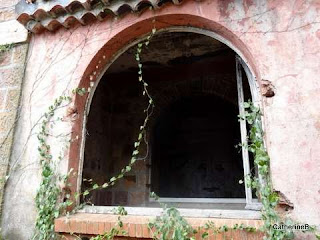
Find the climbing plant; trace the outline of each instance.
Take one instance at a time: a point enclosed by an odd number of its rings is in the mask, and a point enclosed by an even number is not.
[[[54,101],[54,104],[50,105],[47,112],[43,116],[43,120],[41,124],[41,129],[37,137],[39,142],[38,150],[40,161],[42,179],[35,199],[38,212],[35,227],[35,233],[33,237],[34,240],[40,240],[55,239],[56,236],[54,232],[54,219],[58,217],[61,209],[72,204],[71,200],[68,200],[69,196],[66,196],[66,201],[58,204],[58,198],[62,189],[58,187],[58,182],[62,181],[66,184],[67,176],[63,177],[58,174],[51,154],[51,148],[47,141],[49,134],[49,125],[52,121],[55,115],[56,110],[62,106],[64,102],[70,103],[72,97],[61,96]]]
[[[127,173],[131,171],[133,166],[137,160],[139,154],[139,150],[142,142],[146,133],[146,128],[154,107],[154,103],[152,98],[148,90],[148,86],[147,82],[143,79],[143,71],[141,59],[141,54],[144,46],[148,46],[152,37],[156,32],[156,28],[153,28],[150,34],[149,34],[144,42],[138,44],[137,47],[135,58],[138,64],[138,80],[141,84],[143,88],[142,95],[146,97],[148,101],[148,106],[144,109],[145,117],[143,123],[139,128],[139,133],[137,139],[134,143],[134,150],[132,151],[132,155],[130,161],[127,166],[121,169],[120,173],[117,175],[112,177],[109,181],[99,185],[90,181],[92,186],[92,187],[86,190],[82,193],[77,193],[77,198],[79,195],[88,196],[91,191],[99,189],[103,189],[112,186],[119,180]],[[83,95],[86,90],[81,88],[81,94]]]
[[[262,124],[261,119],[261,112],[259,108],[249,101],[249,102],[244,103],[245,112],[244,115],[239,117],[245,119],[249,126],[250,126],[248,142],[248,146],[242,146],[247,147],[249,151],[253,153],[254,162],[258,169],[258,177],[247,176],[249,179],[248,183],[250,184],[253,189],[257,189],[258,196],[260,199],[263,207],[261,211],[264,222],[263,230],[266,234],[265,239],[270,240],[290,239],[293,238],[293,232],[285,230],[277,230],[273,227],[275,223],[276,224],[280,224],[281,220],[275,209],[278,203],[279,198],[276,192],[274,192],[271,184],[270,173],[270,159],[264,145]]]
[[[119,206],[113,210],[114,214],[118,215],[117,222],[111,229],[110,231],[103,233],[105,234],[95,236],[95,237],[90,238],[90,240],[110,240],[114,238],[116,236],[120,235],[124,236],[127,235],[127,232],[121,228],[123,228],[123,223],[121,219],[121,216],[123,216],[127,215],[127,211],[124,208],[124,207]]]
[[[205,239],[215,235],[227,232],[231,230],[242,230],[248,232],[255,232],[258,230],[254,227],[241,224],[235,224],[231,227],[227,226],[228,225],[217,226],[211,221],[206,222],[203,226],[199,226],[196,230],[191,226],[175,207],[159,202],[157,195],[154,192],[150,193],[150,197],[153,198],[160,203],[163,209],[163,213],[159,216],[149,222],[148,227],[154,239],[165,240],[195,240],[198,233],[202,237],[200,238]]]
[[[14,47],[14,44],[3,44],[5,45],[0,45],[0,55],[8,51]]]
[[[154,239],[159,239],[163,240],[168,239],[177,239],[194,240],[193,236],[196,232],[185,219],[181,216],[179,211],[173,207],[169,207],[165,204],[158,201],[159,197],[153,192],[150,193],[150,198],[153,198],[160,203],[160,205],[163,209],[163,214],[157,217],[153,220],[149,222],[148,227],[150,230]]]
[[[78,192],[73,196],[66,194],[63,200],[59,203],[58,199],[62,192],[58,183],[62,181],[64,184],[68,184],[68,177],[72,172],[64,176],[58,175],[51,153],[50,145],[48,144],[49,126],[54,118],[56,110],[71,102],[71,96],[62,96],[56,99],[43,116],[43,120],[41,125],[41,129],[38,135],[39,145],[38,149],[40,161],[42,180],[36,196],[36,205],[38,212],[35,227],[35,233],[33,239],[46,240],[56,239],[57,235],[54,232],[54,221],[61,213],[67,213],[66,208],[74,204],[71,199],[76,199],[81,196],[84,198],[89,195],[92,191],[99,189],[104,189],[112,186],[126,174],[131,171],[137,159],[142,141],[146,133],[146,128],[154,107],[154,103],[152,97],[148,91],[148,84],[143,77],[143,65],[141,56],[143,49],[149,45],[151,39],[156,32],[154,27],[151,32],[144,41],[138,44],[135,56],[138,66],[138,80],[141,84],[143,88],[142,94],[148,100],[148,104],[144,111],[145,115],[145,119],[139,128],[139,133],[137,139],[134,143],[134,149],[130,161],[118,174],[102,184],[95,183],[91,180],[88,180],[91,187],[82,192]],[[264,223],[263,228],[259,230],[265,233],[264,240],[279,240],[290,239],[294,236],[292,231],[275,229],[272,225],[282,223],[283,219],[282,220],[275,209],[279,201],[279,197],[273,190],[270,175],[270,159],[264,145],[263,134],[263,130],[261,120],[261,112],[259,108],[250,102],[246,102],[244,106],[246,110],[244,116],[239,116],[243,119],[245,119],[250,126],[248,142],[247,148],[252,152],[254,158],[254,162],[257,167],[259,178],[255,177],[247,176],[249,184],[257,190],[258,196],[261,201],[263,207],[261,212]],[[204,240],[212,235],[226,232],[232,230],[241,230],[249,232],[254,232],[259,231],[255,227],[242,224],[235,224],[230,227],[225,225],[221,226],[217,226],[212,222],[208,222],[197,229],[192,228],[176,208],[162,204],[163,210],[162,215],[149,222],[148,226],[152,234],[153,238],[164,240],[168,239],[181,240],[191,240],[195,239],[196,234],[201,233],[201,236]],[[93,240],[113,239],[117,234],[126,235],[127,233],[122,230],[123,224],[120,216],[127,214],[124,208],[119,207],[115,214],[119,215],[117,224],[109,231],[103,234],[90,238]],[[77,88],[72,92],[82,96],[89,92],[91,88]],[[151,196],[157,198],[154,193]],[[320,236],[316,235],[319,240]]]
[[[292,225],[296,224],[291,220],[281,219],[276,210],[276,207],[279,201],[279,197],[272,187],[270,175],[270,159],[264,145],[263,132],[261,117],[261,110],[250,101],[244,103],[245,112],[243,116],[240,116],[241,119],[246,120],[250,127],[248,141],[248,145],[242,147],[248,148],[253,155],[255,165],[258,167],[258,173],[259,177],[255,177],[247,176],[249,185],[253,188],[257,190],[258,196],[262,203],[262,219],[264,223],[263,227],[259,230],[252,226],[246,226],[242,224],[236,224],[230,227],[225,225],[218,227],[212,222],[208,222],[197,229],[193,229],[180,214],[176,208],[161,204],[165,212],[159,217],[149,223],[149,227],[152,232],[155,239],[165,240],[166,239],[174,239],[193,240],[198,232],[202,232],[201,238],[206,238],[212,235],[226,232],[232,230],[241,230],[249,232],[253,232],[260,231],[265,233],[264,240],[279,240],[292,239],[294,235],[293,231],[288,229],[280,229],[274,228],[275,224],[279,225],[283,224]],[[315,232],[315,229],[312,225],[308,231]],[[158,198],[153,192],[150,197]],[[320,238],[316,232],[315,235],[319,240]]]
[[[294,238],[294,234],[292,230],[288,229],[278,229],[273,226],[284,224],[293,225],[294,222],[290,219],[282,219],[277,212],[276,208],[279,202],[279,196],[273,189],[270,174],[270,158],[266,150],[263,137],[264,135],[261,117],[262,116],[260,108],[256,106],[250,101],[244,103],[245,112],[244,115],[239,118],[245,119],[249,126],[250,126],[248,142],[248,146],[242,146],[247,148],[253,154],[254,162],[258,169],[258,177],[245,176],[249,179],[248,183],[252,188],[257,190],[257,194],[263,206],[261,211],[264,224],[261,230],[267,235],[263,238],[266,240],[275,240],[290,239]],[[309,231],[315,231],[315,227],[310,227]],[[319,234],[315,234],[317,238],[319,238]]]
[[[58,199],[62,192],[62,190],[59,186],[59,181],[63,180],[64,184],[67,184],[69,174],[65,176],[60,176],[56,171],[53,159],[48,142],[49,130],[49,126],[52,122],[57,110],[62,107],[63,103],[70,103],[72,98],[71,96],[61,96],[54,100],[54,104],[50,105],[47,112],[43,115],[43,119],[38,137],[39,145],[38,149],[40,161],[42,179],[36,195],[36,206],[38,213],[35,226],[34,240],[44,240],[55,239],[56,235],[54,231],[54,221],[61,213],[65,211],[67,207],[72,205],[73,201],[71,199],[76,199],[82,195],[84,197],[90,194],[90,192],[99,189],[103,189],[112,186],[127,173],[130,172],[133,166],[136,161],[143,138],[146,132],[146,127],[152,112],[154,105],[153,100],[148,91],[148,84],[144,79],[142,69],[141,54],[144,46],[148,46],[151,38],[155,34],[156,30],[154,27],[153,29],[144,42],[138,44],[135,58],[138,63],[138,81],[142,84],[143,88],[142,95],[147,97],[148,101],[148,104],[145,110],[145,118],[143,123],[139,128],[140,130],[137,139],[134,143],[134,148],[129,164],[122,169],[118,175],[112,177],[109,181],[99,185],[89,180],[91,187],[83,192],[77,192],[72,198],[70,194],[66,194],[64,200],[60,203]],[[112,228],[112,232],[102,235],[102,238],[97,237],[93,240],[104,239],[111,239],[115,235],[119,233],[122,221],[118,220],[118,228]],[[81,96],[85,95],[91,89],[82,88],[78,88],[72,91],[72,92]]]

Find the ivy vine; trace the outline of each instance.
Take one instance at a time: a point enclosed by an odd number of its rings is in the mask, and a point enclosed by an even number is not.
[[[246,121],[250,127],[248,141],[248,145],[243,147],[247,147],[249,151],[253,154],[254,162],[258,169],[258,177],[246,176],[249,184],[252,188],[257,190],[257,194],[263,206],[261,211],[264,224],[261,230],[266,234],[263,240],[276,240],[293,239],[294,235],[293,231],[288,229],[278,229],[274,228],[275,224],[279,225],[282,224],[293,225],[293,221],[290,219],[281,219],[281,218],[275,209],[279,202],[279,196],[273,189],[270,174],[270,158],[265,147],[263,138],[264,134],[262,126],[262,122],[261,118],[262,114],[259,107],[256,106],[250,101],[244,103],[245,110],[244,115],[239,117]],[[308,230],[315,232],[315,228],[312,227]],[[315,233],[316,236],[319,240],[319,235]]]
[[[55,99],[54,104],[50,105],[47,112],[43,116],[43,120],[41,124],[41,129],[37,137],[39,142],[38,152],[39,154],[41,170],[41,182],[35,198],[37,211],[38,213],[35,226],[35,232],[32,240],[47,240],[56,239],[57,235],[54,231],[54,220],[69,206],[73,204],[70,194],[67,194],[63,202],[59,203],[58,199],[62,192],[62,189],[58,186],[58,182],[62,181],[67,185],[68,175],[60,176],[56,171],[48,142],[49,130],[49,125],[53,120],[56,110],[63,106],[63,102],[70,103],[72,98],[69,96],[60,96],[59,98]],[[137,159],[139,153],[139,149],[146,132],[146,127],[152,113],[154,105],[153,100],[148,91],[148,85],[143,77],[141,57],[140,57],[144,46],[148,46],[151,38],[156,33],[156,29],[154,27],[150,34],[149,34],[144,42],[138,44],[137,51],[135,56],[138,63],[138,79],[141,83],[143,87],[143,96],[146,96],[148,100],[147,108],[144,110],[145,114],[145,118],[143,124],[141,125],[137,140],[134,144],[134,149],[132,153],[132,156],[128,165],[121,169],[120,173],[109,180],[109,181],[99,185],[90,181],[91,187],[83,192],[78,192],[72,197],[76,199],[82,195],[84,197],[90,194],[90,192],[99,189],[103,189],[112,186],[127,173],[130,172]],[[119,233],[122,221],[118,221],[118,228],[112,228],[111,232],[91,239],[95,240],[102,239],[111,239]],[[81,96],[85,95],[91,89],[82,88],[78,88],[72,91],[72,92]],[[85,204],[81,204],[77,209]]]
[[[127,235],[127,231],[123,230],[123,223],[121,219],[121,216],[123,216],[127,215],[127,212],[124,207],[120,206],[116,208],[113,210],[114,214],[118,215],[117,222],[111,229],[109,232],[105,232],[104,234],[95,236],[95,237],[90,238],[90,240],[111,240],[116,236],[120,235],[124,236]]]
[[[66,196],[66,201],[58,203],[58,198],[62,190],[58,185],[59,181],[67,182],[67,176],[62,176],[57,174],[51,153],[50,145],[47,142],[49,134],[49,124],[52,122],[55,115],[55,111],[62,106],[64,102],[69,103],[71,102],[71,97],[61,96],[54,101],[54,104],[50,105],[47,112],[43,116],[43,120],[41,124],[41,130],[37,136],[39,143],[38,150],[40,161],[42,182],[41,182],[35,198],[36,206],[38,213],[35,226],[35,233],[33,237],[34,240],[44,240],[55,239],[56,235],[54,231],[54,219],[58,217],[62,209],[73,204],[69,199],[68,201],[69,196]]]
[[[8,44],[0,45],[0,55],[12,49],[13,48],[15,44],[11,43],[12,44]]]
[[[143,90],[142,95],[146,97],[148,101],[148,104],[145,110],[144,108],[145,118],[142,124],[139,128],[139,133],[137,139],[134,143],[134,147],[130,161],[127,166],[121,169],[120,173],[117,175],[112,177],[109,181],[102,184],[93,183],[90,178],[90,182],[92,186],[91,188],[87,189],[82,193],[77,193],[76,196],[77,197],[81,195],[85,196],[89,195],[91,191],[99,189],[104,189],[114,185],[119,180],[124,177],[124,175],[131,171],[133,166],[137,160],[139,153],[140,147],[146,133],[146,128],[154,107],[154,103],[153,99],[148,90],[148,86],[147,82],[143,79],[143,71],[141,59],[141,54],[144,46],[148,46],[152,37],[156,33],[156,29],[154,27],[151,32],[143,42],[138,44],[135,56],[138,66],[138,80],[141,84],[143,86]],[[75,91],[79,94],[84,95],[86,91],[85,88],[82,88]]]
[[[276,211],[276,207],[279,201],[279,197],[273,190],[270,175],[270,159],[264,145],[263,134],[264,136],[261,120],[261,113],[260,109],[250,102],[244,103],[245,113],[241,118],[246,120],[250,126],[248,142],[247,148],[253,154],[254,162],[257,167],[259,177],[254,177],[248,176],[248,181],[252,188],[257,189],[258,196],[263,206],[261,213],[264,224],[262,229],[257,229],[254,227],[241,224],[236,224],[231,227],[225,225],[217,227],[214,223],[210,221],[197,229],[193,229],[176,208],[161,204],[163,211],[162,215],[149,222],[148,226],[154,239],[167,240],[167,239],[180,240],[194,240],[197,233],[202,233],[201,238],[206,239],[212,235],[219,234],[232,230],[242,230],[248,232],[253,232],[260,231],[265,232],[264,240],[281,240],[293,238],[293,232],[286,230],[278,230],[273,228],[273,224],[280,224],[282,220]],[[151,39],[156,32],[154,27],[151,32],[144,41],[138,44],[135,56],[138,66],[138,81],[142,84],[143,88],[142,94],[148,99],[148,105],[144,111],[145,117],[143,124],[139,127],[139,133],[137,139],[134,143],[134,149],[130,161],[119,173],[106,182],[100,185],[90,181],[91,187],[83,192],[77,192],[72,198],[68,193],[62,202],[57,201],[63,189],[58,186],[58,182],[63,181],[66,185],[69,174],[62,176],[57,173],[50,150],[50,146],[48,143],[49,130],[49,125],[55,115],[55,111],[65,103],[67,104],[71,102],[71,97],[67,96],[62,96],[56,99],[53,105],[49,107],[48,111],[44,114],[41,126],[41,130],[38,135],[39,145],[38,150],[40,159],[41,173],[42,180],[36,196],[36,207],[38,211],[33,239],[46,240],[52,240],[58,238],[54,231],[54,220],[61,214],[65,212],[65,209],[73,204],[72,199],[76,199],[82,195],[84,197],[90,194],[90,192],[99,189],[104,189],[112,186],[126,174],[131,171],[137,159],[142,141],[146,133],[146,128],[154,107],[154,103],[152,98],[148,91],[148,85],[143,76],[143,67],[141,56],[143,49],[149,45]],[[123,223],[120,216],[127,214],[123,207],[118,207],[114,213],[119,215],[117,224],[109,231],[103,234],[91,238],[91,240],[109,240],[120,234],[124,235],[128,234],[122,229]],[[91,89],[77,88],[72,92],[81,96],[86,94]],[[153,192],[152,197],[158,198]],[[319,240],[319,235],[315,234]]]
[[[153,239],[162,240],[195,240],[198,233],[201,233],[201,238],[206,239],[212,236],[230,231],[231,230],[242,230],[248,232],[255,232],[258,230],[254,227],[241,224],[235,224],[231,227],[224,225],[220,226],[216,226],[213,221],[209,221],[202,226],[200,226],[195,230],[180,213],[176,208],[159,202],[159,198],[154,192],[150,193],[150,197],[155,199],[160,205],[163,209],[163,213],[159,216],[149,222],[148,227],[152,235]]]

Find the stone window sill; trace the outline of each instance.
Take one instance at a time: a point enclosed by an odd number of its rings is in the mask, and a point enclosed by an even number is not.
[[[55,231],[65,236],[65,239],[80,239],[72,236],[72,235],[83,236],[99,235],[111,230],[111,228],[117,224],[118,216],[109,214],[79,213],[66,217],[61,217],[55,220]],[[151,220],[155,216],[140,216],[129,215],[120,217],[124,225],[123,228],[127,233],[127,235],[121,237],[129,238],[148,239],[152,238],[152,234],[147,226],[150,218]],[[217,227],[225,225],[231,227],[235,224],[242,224],[252,226],[258,228],[263,225],[262,220],[229,219],[217,218],[198,218],[186,217],[187,220],[193,228],[197,229],[199,226],[203,226],[206,222],[210,221],[214,222]],[[248,233],[244,231],[236,231],[232,230],[222,234],[210,235],[209,240],[231,239],[236,240],[255,240],[262,239],[263,235],[259,232],[255,233]],[[201,239],[201,232],[197,235],[197,239]]]
[[[245,205],[244,205],[239,208],[239,206],[234,206],[234,204],[216,204],[215,207],[209,206],[209,208],[202,208],[195,206],[192,208],[183,208],[177,207],[182,217],[211,218],[215,218],[238,219],[246,219],[248,220],[261,219],[261,211],[249,210],[244,209]],[[139,216],[160,216],[163,210],[160,206],[158,207],[125,207],[126,211],[127,211],[128,215]],[[83,213],[104,214],[113,214],[115,206],[85,206],[84,208],[77,212]]]

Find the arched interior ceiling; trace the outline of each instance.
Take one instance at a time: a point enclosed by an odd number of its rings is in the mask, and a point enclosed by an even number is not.
[[[222,54],[233,52],[230,48],[221,42],[213,38],[189,32],[168,32],[157,34],[152,38],[149,45],[143,49],[142,60],[144,63],[144,68],[149,69],[160,67],[174,67],[178,65],[195,63],[207,59],[213,58]],[[133,71],[137,68],[137,63],[134,57],[133,57],[136,51],[136,47],[131,47],[118,58],[110,67],[107,72],[107,74],[126,71]]]

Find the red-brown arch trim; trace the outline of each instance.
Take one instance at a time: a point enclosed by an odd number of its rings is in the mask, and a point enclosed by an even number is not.
[[[120,52],[127,46],[134,41],[147,34],[152,30],[154,24],[158,30],[175,26],[184,27],[190,27],[207,30],[213,32],[230,42],[234,46],[234,50],[240,51],[253,73],[259,82],[260,75],[253,63],[253,57],[247,47],[239,38],[236,34],[220,24],[212,20],[200,16],[187,14],[161,14],[161,12],[156,15],[145,18],[140,21],[134,22],[127,22],[127,27],[122,30],[109,40],[104,45],[93,58],[86,69],[78,86],[88,88],[90,84],[90,77],[98,64],[104,66],[110,64],[113,60],[115,55]],[[77,191],[77,182],[79,171],[79,166],[82,148],[82,136],[85,113],[85,110],[89,95],[87,94],[84,96],[76,96],[74,101],[78,114],[78,118],[74,122],[72,129],[72,139],[74,139],[71,143],[69,154],[69,161],[68,166],[69,170],[73,168],[75,174],[71,175],[69,181],[71,184],[71,192],[73,193]],[[155,19],[155,23],[153,23],[152,19]],[[99,75],[102,76],[103,72]],[[176,8],[178,13],[178,8]]]

